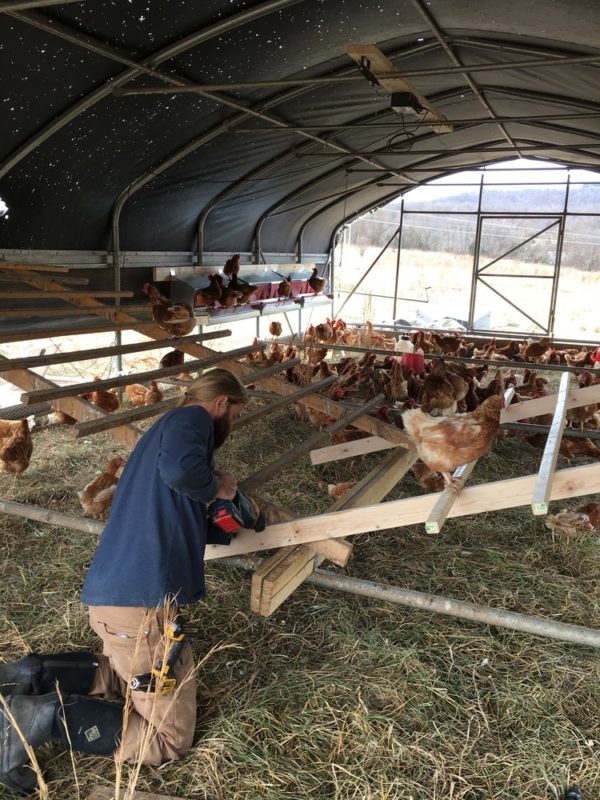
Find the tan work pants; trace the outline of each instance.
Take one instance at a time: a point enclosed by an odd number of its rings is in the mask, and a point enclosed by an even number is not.
[[[140,761],[146,764],[158,765],[172,759],[179,759],[191,747],[195,728],[196,714],[196,679],[191,648],[186,641],[174,671],[177,682],[174,693],[162,695],[143,690],[128,692],[133,706],[125,715],[122,742],[122,758],[127,761]],[[90,694],[109,698],[126,697],[126,690],[133,676],[151,672],[153,666],[166,659],[169,643],[164,634],[164,613],[162,609],[150,609],[134,607],[92,606],[89,610],[90,625],[103,642],[103,649]]]

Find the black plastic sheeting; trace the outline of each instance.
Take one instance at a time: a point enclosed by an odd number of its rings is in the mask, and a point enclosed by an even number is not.
[[[205,96],[194,94],[118,97],[100,90],[130,67],[33,25],[52,22],[135,62],[145,59],[195,32],[231,21],[232,26],[173,57],[155,60],[156,69],[187,82],[218,83],[358,73],[346,50],[347,43],[377,43],[400,70],[452,66],[451,60],[411,0],[308,0],[290,3],[247,23],[240,14],[276,3],[217,0],[202,3],[161,0],[85,1],[0,16],[0,196],[10,211],[0,222],[0,244],[6,248],[105,250],[111,247],[111,217],[118,197],[127,193],[120,224],[121,250],[194,250],[201,213],[236,181],[244,180],[209,212],[204,229],[204,250],[230,252],[252,250],[257,222],[264,216],[260,241],[263,252],[294,252],[302,230],[304,253],[327,252],[333,232],[342,221],[409,188],[411,178],[424,181],[467,166],[501,160],[504,155],[473,150],[507,142],[497,124],[490,122],[439,135],[389,111],[389,98],[361,77],[354,81],[313,87],[222,91],[221,95],[250,108],[269,106],[266,114],[293,126],[316,126],[371,121],[375,127],[321,133],[355,152],[385,150],[392,135],[405,150],[377,158],[389,171],[378,171],[352,157],[336,157],[331,149],[290,132],[233,133],[224,129],[242,113]],[[594,0],[531,0],[527,3],[495,0],[422,0],[460,61],[466,64],[492,64],[562,55],[595,55],[600,39],[600,5]],[[600,111],[599,64],[553,66],[472,73],[472,78],[495,113],[501,116]],[[506,123],[506,131],[518,144],[547,144],[546,150],[526,154],[596,170],[599,166],[600,118],[554,122]],[[448,119],[483,118],[487,114],[461,72],[410,79]],[[37,143],[37,134],[84,99],[90,100],[87,108]],[[140,74],[123,85],[129,87],[166,85],[157,78]],[[198,146],[164,170],[162,164],[194,141]],[[6,171],[2,168],[26,144],[29,150]],[[247,115],[242,127],[273,125]],[[136,191],[136,181],[155,172],[156,176]],[[397,128],[377,128],[377,122],[397,123]],[[414,166],[430,171],[410,173]]]

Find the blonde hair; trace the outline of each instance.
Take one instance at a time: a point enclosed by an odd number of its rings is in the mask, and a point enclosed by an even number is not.
[[[246,389],[234,374],[223,368],[218,367],[207,371],[193,381],[188,387],[181,401],[181,406],[190,400],[200,403],[210,402],[220,396],[226,395],[230,404],[247,404],[249,399]]]

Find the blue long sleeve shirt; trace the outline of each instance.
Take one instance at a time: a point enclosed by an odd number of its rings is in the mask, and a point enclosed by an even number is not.
[[[215,498],[217,481],[214,470],[214,439],[212,418],[202,406],[188,406],[168,412],[144,434],[131,453],[116,489],[108,522],[104,530],[83,586],[81,601],[88,605],[132,606],[155,607],[163,605],[166,597],[174,597],[181,606],[199,600],[205,592],[204,569],[204,553],[207,540],[207,522],[206,505]]]

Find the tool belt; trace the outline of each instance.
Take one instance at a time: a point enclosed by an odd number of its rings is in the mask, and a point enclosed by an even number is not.
[[[171,643],[166,659],[157,663],[150,672],[131,677],[130,688],[135,691],[145,691],[161,695],[165,695],[174,691],[177,683],[174,671],[175,665],[182,651],[185,641],[184,622],[182,617],[178,615],[174,620],[166,623],[166,634]]]

